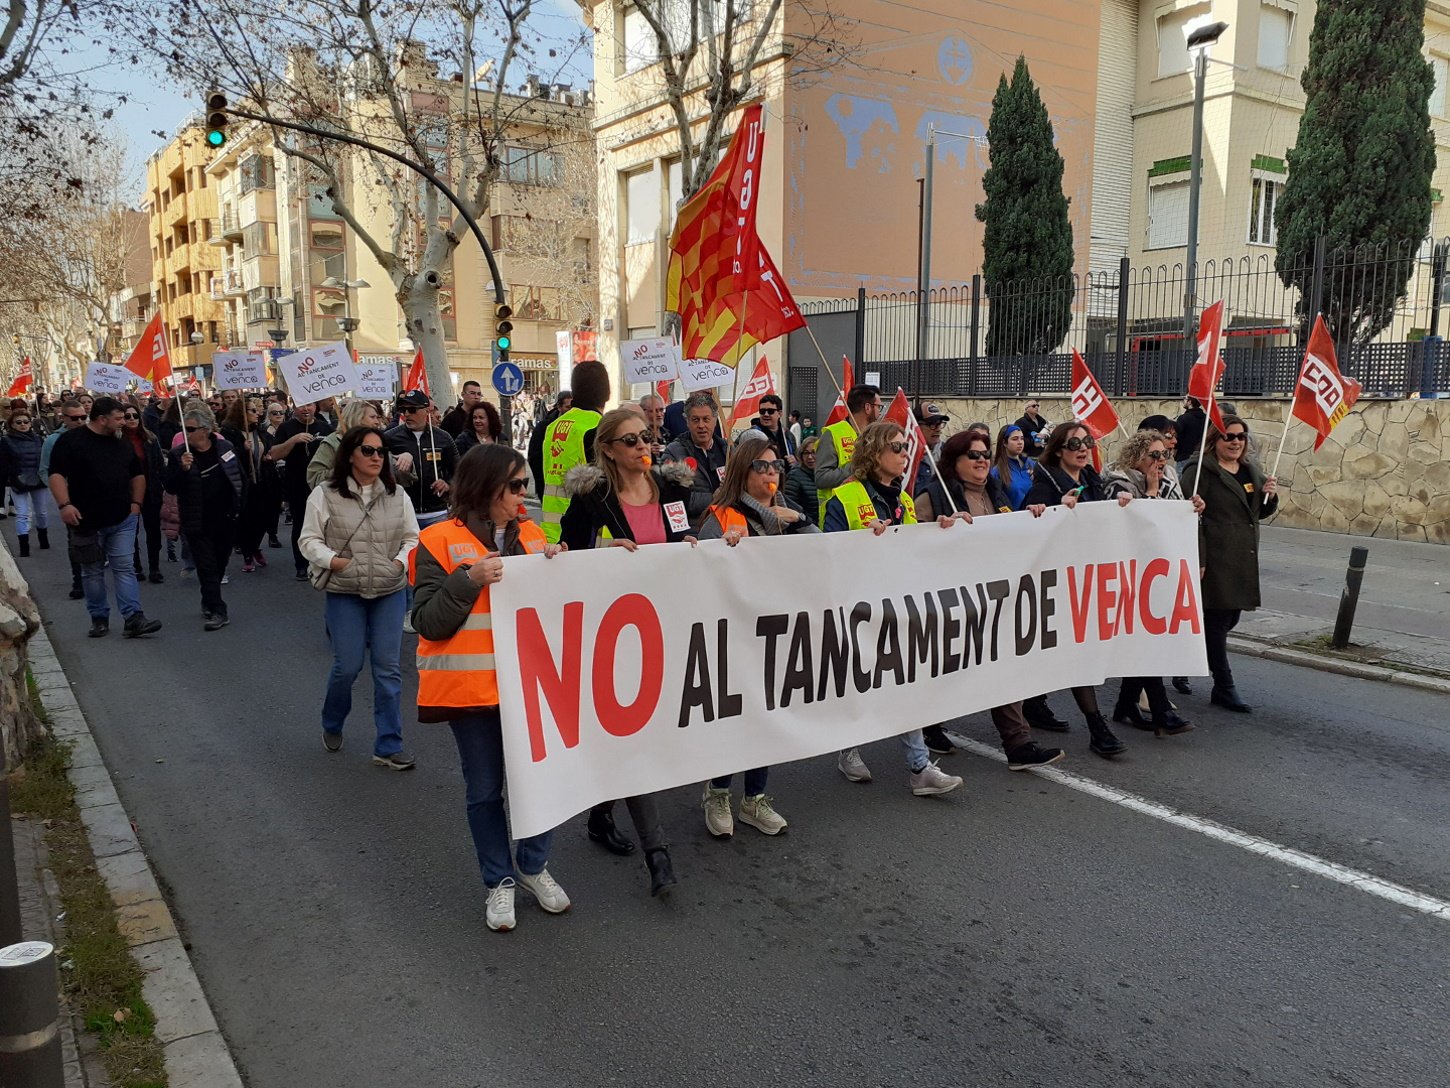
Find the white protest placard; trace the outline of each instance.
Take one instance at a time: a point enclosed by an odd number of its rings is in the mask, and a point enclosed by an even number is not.
[[[620,354],[624,370],[624,380],[628,383],[640,383],[653,384],[661,381],[674,380],[678,375],[681,358],[679,348],[671,339],[655,338],[620,342]]]
[[[291,398],[299,404],[313,403],[331,397],[358,392],[358,377],[351,355],[343,341],[314,348],[303,348],[277,358],[274,362],[285,381]]]
[[[714,390],[724,385],[733,383],[735,378],[735,369],[720,363],[706,359],[682,360],[679,370],[679,378],[682,386],[687,393],[704,390]]]
[[[616,548],[505,558],[507,577],[490,588],[510,815],[516,837],[543,833],[598,801],[656,792],[751,768],[823,755],[1035,695],[1048,677],[1053,686],[1093,685],[1113,676],[1206,674],[1198,569],[1197,520],[1187,501],[1157,501],[1050,508],[1040,519],[1025,511],[980,517],[973,522],[894,526],[879,537],[869,532],[747,539],[734,549],[721,542],[643,546],[636,555]],[[688,603],[661,594],[660,586],[689,586]]]
[[[397,356],[375,355],[361,355],[357,364],[359,395],[369,399],[389,399],[394,395],[401,360]]]
[[[124,367],[97,361],[88,362],[84,386],[93,392],[107,394],[125,392],[130,384],[138,380],[138,375]]]
[[[262,389],[267,387],[265,356],[261,351],[249,352],[213,352],[212,384],[219,389]]]

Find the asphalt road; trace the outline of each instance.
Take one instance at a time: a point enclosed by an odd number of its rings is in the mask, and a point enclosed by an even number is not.
[[[775,840],[743,827],[729,843],[705,835],[694,788],[671,792],[664,807],[682,883],[671,903],[650,900],[642,862],[607,857],[585,840],[580,818],[559,830],[550,868],[575,900],[570,915],[546,917],[521,893],[519,929],[507,936],[487,932],[451,736],[441,727],[407,726],[420,769],[403,775],[369,765],[370,700],[362,693],[343,755],[322,751],[317,718],[327,654],[316,593],[291,579],[285,551],[266,573],[231,575],[231,628],[203,635],[194,581],[143,588],[146,611],[167,626],[149,641],[87,640],[83,605],[69,601],[62,550],[24,561],[57,649],[177,915],[220,1023],[252,1088],[371,1086],[774,1084],[778,1085],[1375,1086],[1445,1088],[1450,1072],[1450,923],[980,757],[949,756],[967,788],[942,799],[910,796],[894,742],[868,748],[876,783],[849,785],[825,758],[776,769],[770,788],[791,829]],[[1179,702],[1200,729],[1167,741],[1134,732],[1128,757],[1111,765],[1090,755],[1081,728],[1068,736],[1065,770],[1440,897],[1450,897],[1450,698],[1240,658],[1240,688],[1260,709],[1250,718],[1215,711],[1201,694]],[[992,742],[991,724],[977,716],[959,723],[964,734]]]

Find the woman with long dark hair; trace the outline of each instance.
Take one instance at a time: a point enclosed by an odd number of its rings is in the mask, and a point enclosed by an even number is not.
[[[246,486],[246,494],[237,529],[237,548],[243,557],[242,572],[248,573],[268,565],[261,548],[261,540],[266,531],[268,508],[264,490],[275,478],[275,471],[265,459],[267,445],[261,434],[262,407],[260,401],[249,398],[237,398],[227,407],[221,433],[231,442],[241,464],[242,473]]]
[[[563,547],[546,543],[542,529],[524,514],[523,500],[528,481],[525,456],[505,445],[491,444],[469,450],[456,467],[449,494],[449,517],[423,530],[409,567],[414,594],[411,618],[418,635],[418,721],[449,723],[458,749],[466,791],[467,817],[487,895],[485,920],[490,930],[509,931],[516,925],[515,888],[521,883],[549,914],[569,910],[571,900],[547,870],[552,831],[522,839],[512,848],[504,799],[505,770],[489,589],[504,578],[509,557],[539,552],[554,557]]]
[[[141,544],[138,532],[135,550],[134,562],[138,580],[143,569],[149,569],[149,581],[155,585],[165,581],[159,566],[162,542],[161,513],[164,498],[163,477],[165,461],[159,439],[144,424],[143,411],[137,398],[133,397],[128,399],[123,408],[124,419],[122,437],[129,442],[145,467],[146,489],[142,504],[141,521],[146,536],[147,568],[142,567],[140,555]]]
[[[497,409],[491,402],[481,401],[470,409],[465,425],[455,440],[455,445],[460,456],[468,449],[476,445],[499,442],[502,434],[502,421]]]
[[[996,441],[991,476],[1007,495],[1013,510],[1021,509],[1034,480],[1036,463],[1026,455],[1026,439],[1022,428],[1014,423],[1001,428]]]

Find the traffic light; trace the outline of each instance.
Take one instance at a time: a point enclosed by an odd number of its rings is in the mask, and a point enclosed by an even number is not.
[[[506,361],[508,353],[511,347],[511,332],[513,327],[511,322],[512,310],[507,303],[499,303],[495,308],[495,343],[500,355],[501,361]]]
[[[227,110],[228,102],[225,94],[219,91],[213,91],[207,96],[206,119],[206,143],[213,148],[221,148],[225,143],[227,138],[226,129],[228,122]]]

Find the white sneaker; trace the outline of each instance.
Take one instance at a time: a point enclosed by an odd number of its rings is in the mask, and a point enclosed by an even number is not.
[[[914,773],[910,776],[910,788],[915,796],[927,796],[943,794],[951,792],[963,784],[963,779],[958,776],[949,775],[939,769],[936,763],[929,763],[922,771]]]
[[[838,758],[838,769],[849,781],[861,783],[868,783],[872,781],[872,774],[860,755],[858,749],[854,748],[840,752]]]
[[[742,801],[739,816],[741,822],[754,827],[766,835],[776,835],[788,827],[787,821],[774,810],[770,798],[764,795],[746,796]]]
[[[411,634],[415,634],[416,632],[411,622],[410,615],[406,614],[403,623],[403,632]]]
[[[546,869],[535,875],[519,873],[518,882],[534,895],[539,904],[546,912],[556,914],[566,912],[572,906],[569,897]]]
[[[727,788],[717,789],[706,783],[702,800],[705,816],[706,827],[711,835],[717,837],[732,837],[734,829],[734,824],[731,806],[731,791]]]
[[[513,878],[505,878],[496,886],[488,891],[486,910],[486,922],[489,930],[506,932],[512,930],[516,925],[515,906],[515,882]]]

